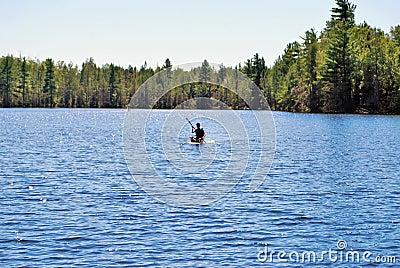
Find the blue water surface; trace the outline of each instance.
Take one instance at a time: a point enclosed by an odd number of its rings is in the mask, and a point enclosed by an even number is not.
[[[374,266],[398,267],[400,258],[400,116],[333,115],[274,113],[277,141],[275,158],[267,179],[257,191],[249,192],[246,183],[241,182],[225,197],[211,205],[194,208],[180,208],[169,206],[154,199],[141,189],[132,178],[125,162],[122,143],[122,133],[125,110],[79,109],[0,109],[0,267],[7,267],[161,267],[230,267],[313,266],[368,267],[372,264],[365,260],[349,263],[343,256],[350,252],[371,252],[368,261],[375,261]],[[303,251],[314,251],[321,257],[322,251],[337,250],[336,260],[327,258],[314,261],[301,260]],[[273,250],[288,253],[284,258],[288,263],[278,261],[276,252],[271,258],[262,259]],[[388,264],[388,259],[384,256],[395,256],[397,263]],[[344,248],[338,249],[338,242],[347,244]],[[206,133],[212,136],[212,127]]]

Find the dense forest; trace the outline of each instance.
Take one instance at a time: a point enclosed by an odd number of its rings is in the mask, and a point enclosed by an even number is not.
[[[355,6],[347,0],[336,0],[336,5],[331,11],[331,17],[320,34],[313,29],[306,31],[299,41],[288,44],[283,53],[271,66],[266,66],[264,58],[256,54],[245,62],[229,69],[239,70],[249,77],[262,91],[273,110],[303,112],[346,113],[367,113],[400,114],[400,25],[391,28],[390,33],[386,33],[379,29],[372,27],[365,22],[361,24],[355,24]],[[98,66],[91,57],[80,66],[60,61],[55,63],[51,58],[43,61],[30,59],[20,56],[7,55],[0,58],[0,107],[41,107],[122,108],[126,107],[134,93],[147,79],[162,70],[172,66],[170,60],[166,58],[164,65],[153,69],[145,64],[138,68],[131,66],[124,68],[110,64]],[[216,98],[236,109],[242,109],[247,105],[235,94],[217,86],[205,83],[196,83],[189,85],[185,85],[164,96],[157,104],[156,108],[172,108],[185,100],[201,96]],[[201,68],[205,70],[212,69],[205,60]]]

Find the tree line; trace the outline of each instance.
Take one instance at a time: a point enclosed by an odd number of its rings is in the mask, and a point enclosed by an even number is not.
[[[97,66],[92,58],[85,61],[80,68],[76,65],[60,61],[56,63],[51,59],[47,59],[43,62],[22,57],[15,57],[8,55],[0,59],[0,84],[1,92],[0,107],[43,107],[90,108],[119,108],[126,107],[132,95],[139,86],[161,68],[154,69],[147,67],[146,63],[138,69],[130,66],[126,69],[112,64],[108,64],[101,66]],[[167,65],[170,60],[166,60]]]
[[[336,0],[336,5],[331,11],[331,18],[326,22],[326,26],[320,34],[313,29],[306,31],[300,42],[296,41],[288,44],[283,53],[275,62],[271,68],[265,67],[264,60],[257,55],[247,61],[241,69],[249,76],[262,88],[272,108],[276,110],[300,112],[349,113],[367,113],[400,114],[400,26],[392,27],[390,33],[386,34],[381,30],[370,26],[366,22],[356,25],[354,13],[356,6],[347,0]]]
[[[232,68],[245,74],[259,87],[273,110],[301,112],[348,113],[367,113],[400,114],[400,26],[392,27],[389,34],[379,29],[372,27],[366,23],[356,24],[354,14],[356,6],[347,0],[335,0],[336,5],[331,11],[331,16],[323,30],[318,34],[313,28],[305,32],[300,41],[289,43],[280,57],[270,66],[266,66],[265,59],[258,54]],[[164,65],[154,69],[147,66],[146,62],[138,68],[130,66],[123,68],[114,64],[96,65],[93,58],[89,58],[80,66],[60,61],[56,63],[51,59],[41,61],[8,55],[0,58],[0,107],[38,107],[125,108],[136,91],[147,79],[159,72],[172,66],[170,60],[166,59]],[[235,109],[246,108],[246,103],[237,96],[225,88],[205,83],[196,83],[181,86],[162,97],[156,104],[157,108],[173,108],[188,99],[204,96],[218,99]],[[198,72],[211,72],[211,68],[205,60]],[[224,68],[222,64],[218,74],[224,79]]]

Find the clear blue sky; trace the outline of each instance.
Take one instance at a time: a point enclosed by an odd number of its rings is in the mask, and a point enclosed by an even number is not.
[[[167,57],[175,64],[206,60],[232,66],[244,61],[257,52],[264,57],[269,65],[281,54],[288,43],[299,39],[307,29],[314,28],[320,32],[329,18],[331,8],[335,6],[335,0],[263,0],[204,0],[200,1],[184,0],[152,0],[148,1],[122,0],[66,0],[62,1],[48,0],[0,0],[0,27],[1,31],[0,48],[0,55],[15,54],[43,60],[49,57],[56,61],[62,60],[80,65],[89,57],[93,57],[98,64],[113,63],[123,66],[140,66],[146,61],[151,66],[162,65]],[[400,24],[400,0],[352,0],[357,5],[356,16],[357,24],[364,21],[389,33],[391,27]]]

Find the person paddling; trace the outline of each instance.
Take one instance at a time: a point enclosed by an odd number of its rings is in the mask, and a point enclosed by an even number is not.
[[[196,135],[196,137],[190,137],[191,142],[204,142],[204,137],[205,139],[206,134],[203,128],[200,127],[200,123],[196,123],[196,127],[198,128],[194,128],[192,125],[192,133],[195,133]]]

